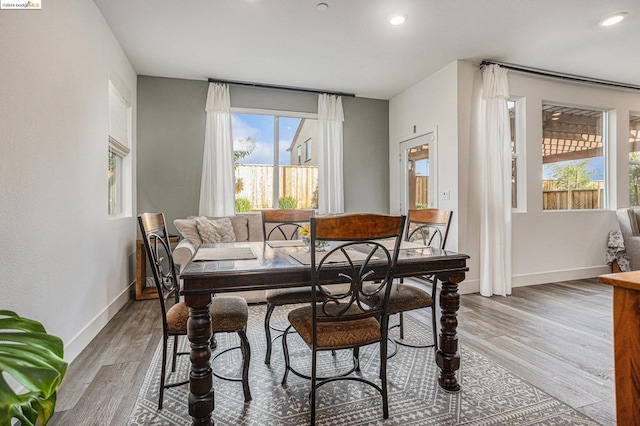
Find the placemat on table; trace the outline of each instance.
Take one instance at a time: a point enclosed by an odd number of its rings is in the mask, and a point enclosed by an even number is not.
[[[192,261],[231,260],[255,259],[256,255],[250,247],[242,247],[222,248],[218,247],[210,248],[200,248],[196,253]]]
[[[305,253],[295,253],[289,255],[302,264],[307,265],[311,265],[311,252]],[[363,261],[367,258],[367,254],[354,250],[348,249],[346,251],[348,255],[352,261]],[[348,261],[342,252],[338,251],[331,254],[328,259],[328,263],[343,263]],[[317,258],[322,258],[322,256],[318,254]],[[379,258],[375,256],[372,258],[376,259]]]
[[[429,247],[422,244],[401,240],[400,250],[421,249]],[[395,247],[395,239],[385,240],[379,241],[381,245],[385,247],[388,250],[392,251]]]
[[[291,247],[296,247],[305,246],[305,243],[301,240],[275,240],[271,241],[266,242],[270,247],[274,248]]]

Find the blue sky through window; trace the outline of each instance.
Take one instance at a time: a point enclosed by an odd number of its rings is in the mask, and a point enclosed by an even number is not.
[[[274,116],[270,115],[252,114],[232,114],[232,133],[235,149],[242,149],[242,141],[251,138],[255,143],[255,150],[248,156],[239,161],[242,164],[274,164]],[[280,142],[278,148],[280,165],[290,165],[290,153],[287,151],[294,136],[301,120],[300,118],[284,117],[279,117],[279,136]]]
[[[588,160],[587,170],[590,171],[590,177],[592,181],[604,181],[604,157],[595,157]],[[564,161],[550,164],[543,165],[543,180],[553,180],[553,170],[555,165],[561,167],[565,165],[573,164],[578,163],[585,160],[572,160],[568,161]]]

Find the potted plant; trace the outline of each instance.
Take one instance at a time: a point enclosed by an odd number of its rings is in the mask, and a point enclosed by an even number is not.
[[[56,400],[56,391],[61,384],[67,369],[68,364],[63,360],[63,344],[60,338],[48,334],[41,323],[21,317],[12,311],[0,310],[0,424],[9,425],[14,417],[24,425],[46,425],[54,412]],[[4,379],[8,375],[27,390],[18,394]]]

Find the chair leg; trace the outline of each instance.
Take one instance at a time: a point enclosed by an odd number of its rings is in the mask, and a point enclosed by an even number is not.
[[[404,323],[403,312],[400,312],[399,315],[399,325],[400,339],[403,340],[404,338]],[[398,285],[402,285],[405,283],[404,282],[403,278],[400,278]]]
[[[165,380],[166,372],[168,337],[167,335],[163,335],[163,347],[162,360],[161,373],[160,382],[159,395],[158,408],[160,411],[163,407],[163,398],[165,386]]]
[[[249,379],[249,371],[251,352],[249,343],[247,337],[245,328],[237,332],[240,338],[241,342],[241,349],[243,357],[242,382],[245,403],[251,401],[252,397],[250,392]]]
[[[178,348],[178,336],[173,336],[173,348],[172,363],[172,367],[171,371],[174,372],[176,371],[176,367]]]
[[[358,372],[360,372],[361,371],[360,367],[359,358],[359,347],[354,347],[353,350],[353,358],[355,370],[353,371]]]
[[[383,403],[383,418],[388,419],[389,415],[388,400],[387,377],[387,342],[386,337],[380,342],[380,374],[381,384]]]
[[[432,290],[432,304],[431,308],[432,324],[432,330],[434,346],[434,351],[437,352],[438,350],[438,333],[436,321],[437,301],[436,302],[437,288],[437,279],[434,279]]]
[[[267,347],[266,351],[265,360],[265,364],[269,365],[271,356],[272,348],[272,344],[270,328],[270,319],[276,306],[269,303],[267,307],[264,323],[264,327]]]
[[[288,332],[291,327],[290,325],[285,331],[282,337],[282,341],[283,351],[285,362],[285,368],[283,378],[281,384],[284,385],[286,384],[289,371],[290,367],[290,360],[288,348],[287,341]]]
[[[315,425],[316,411],[315,403],[316,401],[316,389],[317,357],[317,353],[314,347],[312,350],[312,357],[311,380],[311,386],[310,403],[310,407],[311,425]]]

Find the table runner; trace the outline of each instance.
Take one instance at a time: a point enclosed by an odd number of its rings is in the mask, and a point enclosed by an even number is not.
[[[196,253],[192,261],[228,260],[256,259],[256,255],[250,247],[217,248],[200,247]]]

